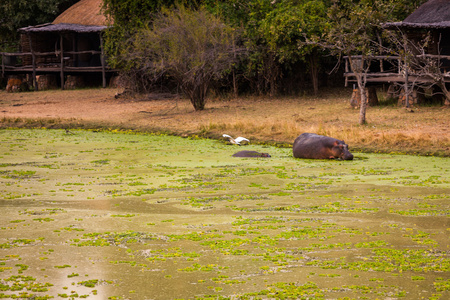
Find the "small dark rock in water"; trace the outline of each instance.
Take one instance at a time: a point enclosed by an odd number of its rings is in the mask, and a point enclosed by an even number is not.
[[[272,157],[267,153],[262,153],[254,151],[244,150],[245,151],[240,151],[232,155],[234,157]]]

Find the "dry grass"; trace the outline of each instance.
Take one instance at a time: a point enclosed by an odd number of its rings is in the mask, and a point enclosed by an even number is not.
[[[114,99],[117,89],[89,89],[72,91],[50,91],[13,94],[0,91],[0,106],[3,117],[0,123],[1,127],[41,127],[62,128],[69,127],[92,128],[111,128],[132,129],[142,131],[161,131],[184,136],[199,136],[211,138],[220,138],[223,133],[245,136],[253,142],[290,145],[298,135],[304,132],[311,132],[327,135],[345,140],[352,149],[376,152],[392,152],[430,154],[450,156],[449,109],[436,106],[414,108],[412,112],[393,105],[386,105],[368,108],[367,115],[368,124],[364,126],[357,125],[359,111],[349,107],[350,89],[342,89],[329,91],[318,98],[310,97],[280,98],[256,97],[243,97],[236,99],[213,99],[208,102],[204,111],[195,112],[188,100],[180,98],[169,98],[151,97],[126,99]]]

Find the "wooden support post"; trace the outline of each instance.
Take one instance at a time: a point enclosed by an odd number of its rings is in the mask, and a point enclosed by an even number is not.
[[[101,33],[100,31],[99,36],[100,40],[101,54],[100,53],[101,57],[102,75],[102,87],[105,88],[106,88],[106,66],[104,53],[103,40]]]
[[[350,58],[348,58],[346,59],[345,60],[345,72],[348,73],[349,71],[348,60]],[[348,85],[348,76],[345,76],[345,85],[343,86],[347,87]]]
[[[405,104],[406,108],[409,108],[409,89],[408,85],[409,77],[408,70],[408,66],[409,65],[405,64],[405,82],[404,86],[405,96]]]
[[[60,71],[61,89],[64,90],[64,59],[63,42],[63,37],[61,33],[60,35],[60,63],[61,61]]]
[[[75,33],[73,34],[72,35],[72,51],[76,53],[74,54],[73,55],[73,63],[72,67],[78,67],[78,62],[79,54],[75,52],[78,52],[78,35],[79,34]]]
[[[5,69],[4,60],[5,60],[4,56],[5,57],[4,53],[2,53],[2,76],[4,77]]]
[[[30,49],[32,57],[32,73],[34,89],[36,91],[38,91],[38,88],[36,76],[36,59],[32,44],[32,41],[30,33],[27,33],[28,37],[30,46]]]

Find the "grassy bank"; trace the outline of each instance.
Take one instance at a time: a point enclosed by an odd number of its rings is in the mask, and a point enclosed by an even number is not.
[[[367,115],[368,124],[362,126],[358,124],[359,111],[349,106],[350,89],[342,89],[326,91],[318,97],[307,96],[276,98],[261,97],[217,98],[208,101],[205,111],[195,112],[187,99],[179,98],[162,98],[155,95],[129,99],[115,98],[116,89],[91,89],[71,91],[49,91],[14,94],[0,92],[0,107],[3,114],[0,120],[0,127],[5,128],[76,128],[106,130],[133,130],[147,132],[159,132],[188,137],[196,137],[220,139],[223,133],[235,136],[239,135],[250,139],[252,143],[273,144],[290,147],[297,136],[304,132],[312,132],[330,136],[344,140],[355,151],[450,156],[450,135],[448,131],[450,115],[450,110],[439,106],[428,106],[418,107],[408,110],[384,100],[384,94],[379,92],[380,106],[368,108]]]

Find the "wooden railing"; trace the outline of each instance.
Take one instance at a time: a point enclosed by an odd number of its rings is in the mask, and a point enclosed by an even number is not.
[[[61,51],[48,52],[37,52],[33,51],[29,52],[15,52],[17,53],[0,52],[1,56],[1,67],[2,75],[5,76],[5,73],[32,73],[35,87],[36,87],[36,73],[59,72],[61,77],[61,83],[64,84],[64,76],[65,72],[101,72],[103,76],[103,86],[106,87],[106,82],[105,75],[106,71],[114,71],[107,67],[105,61],[104,56],[102,51],[89,50],[87,51]],[[79,55],[86,55],[84,54],[99,55],[99,65],[92,65],[80,66],[78,58]],[[26,56],[31,57],[31,64],[24,64],[24,57]]]
[[[431,76],[424,74],[410,66],[407,68],[402,60],[399,56],[376,56],[364,57],[360,55],[351,56],[353,63],[370,62],[367,72],[364,71],[368,82],[377,82],[381,83],[386,82],[403,82],[409,79],[405,79],[405,73],[410,76],[415,80],[425,82],[432,81]],[[439,69],[443,77],[450,82],[450,73],[446,73],[450,70],[450,56],[446,55],[435,55],[428,54],[424,55],[417,55],[416,58],[421,59],[425,58],[435,60],[440,65]],[[348,82],[354,79],[355,75],[350,66],[349,56],[344,56],[345,66],[345,71],[344,75],[345,79],[345,86],[348,86]]]

